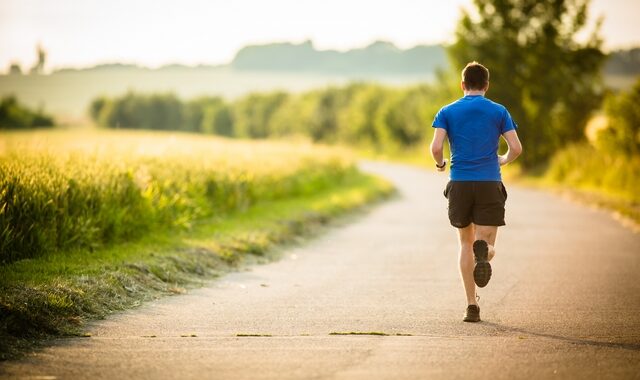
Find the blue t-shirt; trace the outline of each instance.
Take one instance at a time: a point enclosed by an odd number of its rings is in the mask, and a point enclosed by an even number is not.
[[[446,130],[450,146],[451,156],[450,179],[454,181],[501,181],[500,167],[497,154],[500,136],[506,132],[518,128],[505,107],[488,99],[481,95],[467,95],[441,108],[436,115],[432,125],[435,128],[441,128]]]

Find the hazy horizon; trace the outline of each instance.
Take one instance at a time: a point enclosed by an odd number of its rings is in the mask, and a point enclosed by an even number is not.
[[[17,62],[26,70],[36,61],[35,47],[39,42],[47,52],[47,71],[65,67],[80,68],[109,63],[122,63],[154,68],[169,64],[196,65],[223,65],[230,62],[239,49],[245,46],[281,42],[299,43],[310,39],[318,50],[347,50],[364,47],[377,40],[388,41],[402,49],[420,45],[451,43],[462,8],[471,9],[471,0],[456,0],[445,3],[434,0],[397,0],[392,3],[370,3],[329,0],[322,3],[287,0],[275,0],[268,3],[245,0],[231,2],[196,0],[181,1],[121,0],[104,3],[94,0],[81,1],[65,0],[50,2],[43,0],[0,0],[0,71],[5,71],[11,62]],[[640,13],[640,2],[630,3],[623,0],[593,0],[590,9],[590,31],[599,15],[605,16],[601,31],[607,51],[640,44],[640,39],[634,16]]]
[[[149,65],[132,61],[109,61],[109,60],[83,65],[73,65],[52,67],[48,64],[47,72],[67,69],[76,70],[88,69],[105,65],[118,65],[135,66],[148,69],[157,69],[169,66],[176,65],[195,68],[200,66],[215,67],[224,67],[230,65],[235,57],[235,52],[234,55],[228,62],[218,62],[210,63],[206,62],[194,63],[185,63],[176,61],[163,63],[158,65]],[[318,47],[314,41],[311,41],[314,48],[318,51],[335,51],[344,52],[356,49],[362,49],[376,42],[393,42],[380,39],[374,40],[361,46],[356,46],[344,49],[322,49]],[[252,44],[243,46],[238,50],[251,46],[259,46],[272,44],[289,43],[297,45],[307,41],[292,42],[290,41],[273,41],[259,44]],[[403,50],[410,49],[419,46],[427,46],[444,45],[437,43],[430,44],[429,43],[418,44],[404,48],[397,47]],[[8,64],[5,68],[0,66],[0,74],[5,73],[9,68]],[[33,56],[36,57],[37,43],[33,48]],[[23,65],[22,70],[29,69],[29,65]],[[52,53],[43,45],[44,50],[49,54]]]

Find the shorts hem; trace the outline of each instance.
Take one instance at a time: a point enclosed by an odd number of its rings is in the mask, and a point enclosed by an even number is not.
[[[464,228],[468,227],[472,223],[478,226],[488,226],[499,227],[506,226],[506,223],[502,222],[503,223],[481,223],[469,222],[466,224],[461,226],[457,225],[454,225],[454,224],[450,222],[450,225],[456,228]]]
[[[481,223],[471,222],[475,224],[475,225],[484,226],[493,226],[497,227],[504,226],[507,224],[505,222],[497,223]]]

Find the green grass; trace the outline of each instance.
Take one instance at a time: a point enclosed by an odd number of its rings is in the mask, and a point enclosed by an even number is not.
[[[640,202],[632,200],[625,196],[620,196],[617,191],[613,191],[588,185],[574,186],[563,182],[550,179],[544,175],[524,175],[520,174],[511,178],[512,182],[519,185],[544,191],[549,191],[581,204],[598,208],[613,214],[615,218],[620,220],[626,226],[634,230],[640,229]]]
[[[614,152],[605,152],[597,149],[586,143],[570,145],[556,154],[547,166],[525,172],[511,173],[510,179],[523,185],[556,192],[582,203],[609,210],[622,217],[637,227],[640,223],[640,166],[640,157],[630,157]]]
[[[0,133],[0,264],[76,247],[92,249],[113,243],[134,240],[158,228],[169,227],[189,229],[200,219],[249,207],[258,202],[310,194],[340,181],[355,171],[346,151],[303,143],[233,140],[182,133],[167,133],[112,131],[53,131]]]
[[[249,263],[264,262],[277,258],[279,250],[273,248],[298,241],[301,236],[307,236],[338,216],[391,194],[394,190],[388,183],[380,179],[356,172],[341,182],[313,194],[303,194],[293,198],[279,199],[258,203],[247,209],[237,211],[223,217],[213,217],[201,220],[190,230],[165,229],[146,236],[137,241],[96,249],[88,254],[87,249],[51,252],[43,256],[19,261],[0,267],[0,358],[12,357],[48,337],[63,335],[83,335],[82,327],[87,320],[101,318],[115,311],[134,307],[145,301],[167,294],[179,294],[210,279]]]
[[[606,151],[595,148],[587,143],[569,145],[553,157],[543,178],[551,182],[567,185],[577,189],[601,193],[607,196],[631,202],[640,202],[640,157],[630,157],[621,153]]]

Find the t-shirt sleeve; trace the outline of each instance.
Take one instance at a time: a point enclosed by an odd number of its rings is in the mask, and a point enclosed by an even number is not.
[[[432,126],[434,128],[441,128],[448,132],[449,130],[445,115],[444,114],[444,108],[441,108],[435,116]]]
[[[503,134],[509,131],[517,129],[517,125],[513,120],[509,112],[505,109],[504,114],[502,119],[501,128],[500,134]]]

